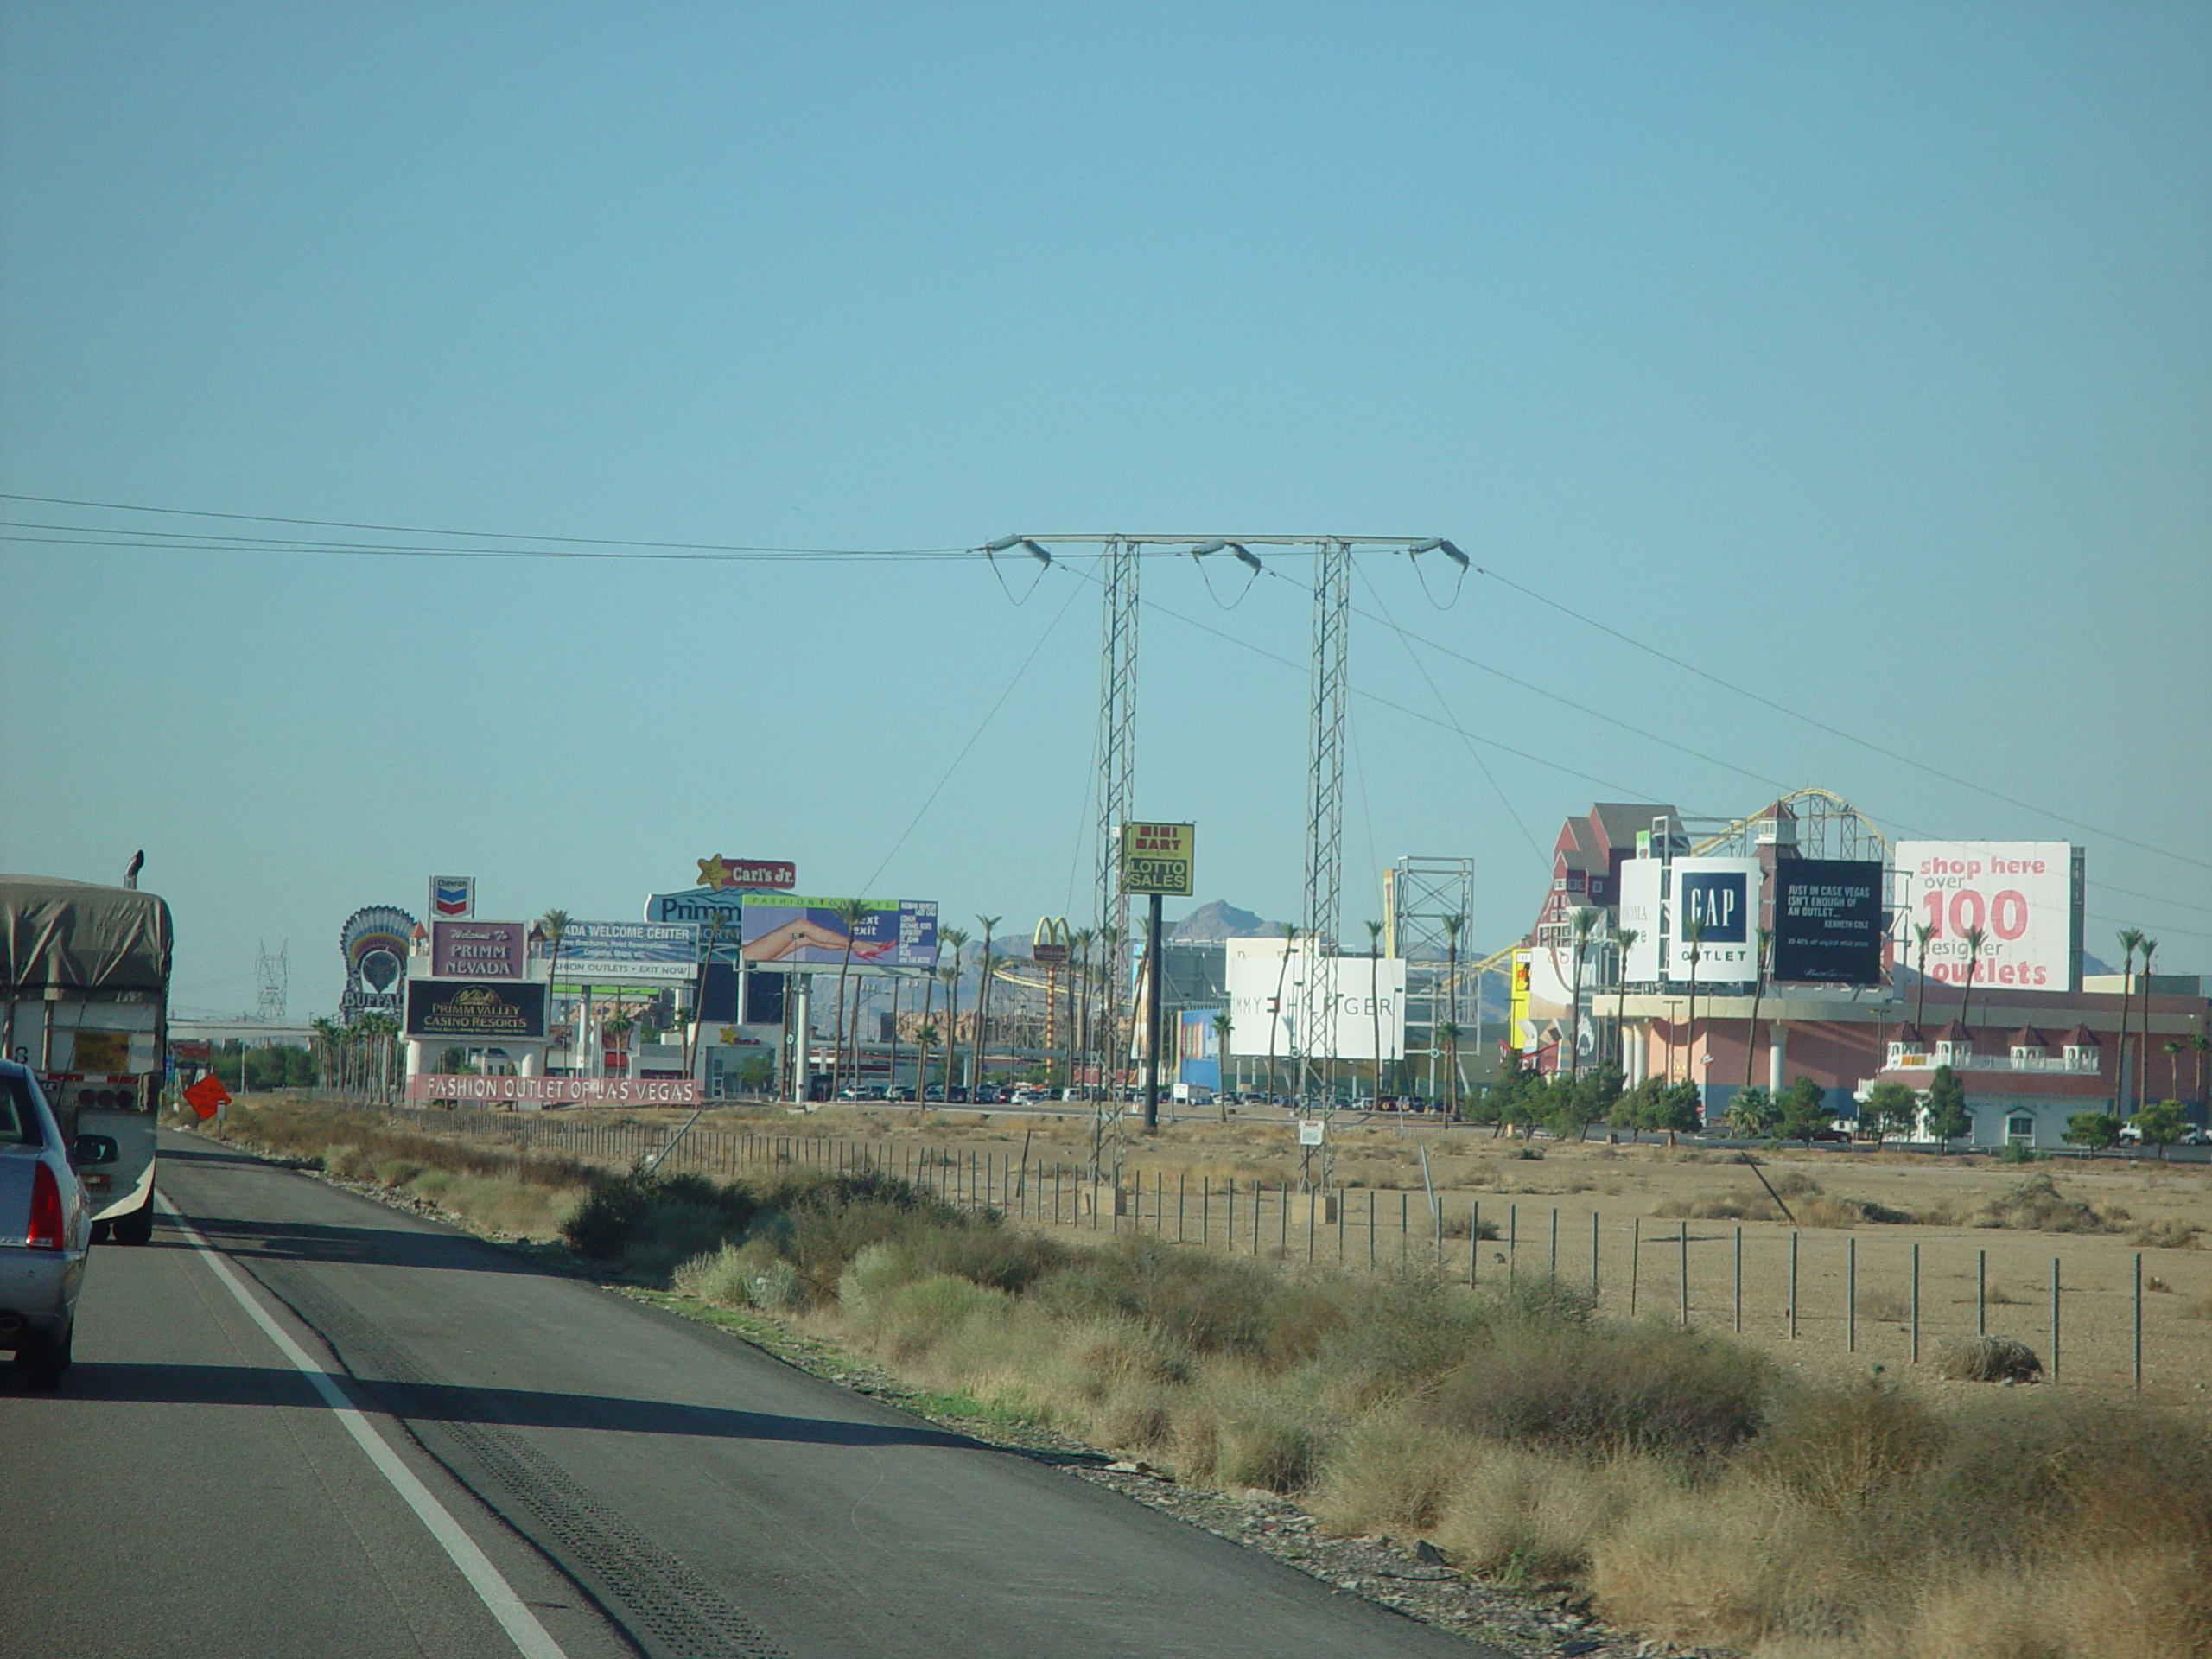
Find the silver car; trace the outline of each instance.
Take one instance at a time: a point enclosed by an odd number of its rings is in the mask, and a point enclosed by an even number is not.
[[[75,1313],[91,1242],[91,1205],[74,1165],[112,1160],[117,1151],[111,1137],[87,1135],[70,1147],[34,1076],[23,1065],[0,1059],[0,1349],[12,1349],[16,1364],[33,1389],[55,1389],[70,1362]]]

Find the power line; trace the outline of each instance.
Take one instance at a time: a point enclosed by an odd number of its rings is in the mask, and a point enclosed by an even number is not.
[[[513,531],[489,531],[439,527],[412,526],[141,505],[1,492],[0,499],[112,511],[211,518],[231,521],[375,531],[378,533],[447,537],[516,542],[536,541],[597,547],[679,550],[709,552],[800,555],[862,551],[946,556],[970,554],[976,550],[960,548],[885,550],[857,550],[647,540]]]
[[[2007,795],[1901,753],[1896,752],[1741,686],[1637,639],[1482,566],[1474,566],[1477,573],[1660,660],[1781,714],[1888,759],[1915,768],[1952,785],[2148,853],[2211,871],[2212,862],[2168,850]]]

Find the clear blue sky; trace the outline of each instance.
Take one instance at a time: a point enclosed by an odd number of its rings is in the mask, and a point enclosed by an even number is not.
[[[1805,782],[1840,791],[1895,834],[2083,840],[2090,849],[2092,950],[2139,922],[2177,972],[2212,963],[2212,9],[2177,6],[55,6],[0,3],[0,487],[21,494],[435,528],[804,547],[958,548],[1034,529],[1443,534],[1511,580],[1864,738],[2031,804],[2012,806],[1719,690],[1484,578],[1427,594],[1402,558],[1364,563],[1354,598],[1408,630],[1711,757],[1693,759],[1358,621],[1346,921],[1377,913],[1369,871],[1402,852],[1475,856],[1485,943],[1528,925],[1561,816],[1626,793],[1728,815]],[[0,866],[112,880],[136,848],[179,913],[181,1004],[248,1007],[257,944],[290,942],[296,1014],[335,1003],[339,921],[363,902],[419,907],[431,872],[478,874],[487,912],[628,918],[709,853],[792,858],[810,890],[925,897],[954,914],[1085,912],[1097,620],[1091,588],[1054,571],[1021,608],[974,564],[454,563],[56,546],[0,541]],[[1180,560],[1145,571],[1139,808],[1202,823],[1200,893],[1281,917],[1299,911],[1308,616],[1292,561],[1231,610],[1235,583]],[[270,535],[282,530],[11,501],[9,521]],[[1035,649],[1027,673],[910,837],[900,833]]]

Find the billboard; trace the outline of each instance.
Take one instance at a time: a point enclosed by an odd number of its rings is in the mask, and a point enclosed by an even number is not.
[[[1897,842],[1894,854],[1898,886],[1896,935],[1899,960],[1918,969],[1922,963],[1915,925],[1931,928],[1925,972],[1933,980],[1960,984],[1966,981],[1968,931],[1979,927],[1985,936],[1973,978],[1977,984],[2068,991],[2079,990],[2083,927],[2084,863],[2082,849],[2066,842]]]
[[[715,961],[735,963],[739,958],[742,904],[747,894],[746,889],[701,887],[677,893],[649,894],[643,916],[646,923],[690,923],[697,925],[702,939],[711,943],[709,953]]]
[[[1405,1018],[1405,962],[1402,957],[1319,957],[1302,946],[1286,951],[1283,939],[1231,938],[1226,942],[1232,1055],[1264,1058],[1272,1050],[1279,1060],[1299,1052],[1348,1059],[1374,1059],[1378,1022],[1385,1061],[1403,1057]],[[1325,1008],[1324,1027],[1309,1044],[1297,1030],[1308,976],[1317,976]]]
[[[407,1078],[405,1094],[410,1100],[448,1100],[539,1105],[577,1103],[627,1106],[695,1106],[701,1103],[701,1086],[694,1080],[480,1076],[423,1073]]]
[[[714,891],[751,888],[789,891],[797,886],[795,865],[790,861],[728,858],[720,855],[697,861],[699,887]]]
[[[703,1023],[722,1022],[759,1026],[780,1026],[785,1018],[787,979],[784,974],[765,969],[740,971],[736,964],[717,962],[708,963],[701,986],[697,1018]]]
[[[744,960],[791,971],[836,970],[849,963],[863,969],[929,969],[937,961],[937,902],[868,900],[849,938],[842,908],[851,901],[838,899],[747,895],[741,906],[741,949]]]
[[[1212,1022],[1223,1011],[1217,1008],[1186,1008],[1179,1013],[1178,1066],[1175,1081],[1218,1090],[1222,1084],[1220,1037]]]
[[[1626,954],[1624,972],[1630,983],[1688,982],[1694,976],[1700,985],[1752,982],[1758,972],[1757,918],[1764,869],[1757,858],[1681,856],[1669,861],[1642,857],[1624,861],[1621,875],[1620,925],[1636,929],[1639,937]],[[1685,923],[1694,918],[1703,925],[1694,969],[1690,945],[1682,936]]]
[[[528,923],[436,919],[431,923],[431,974],[433,977],[520,981],[527,977],[529,930]]]
[[[562,983],[602,985],[690,983],[696,976],[701,928],[695,923],[608,922],[571,922],[561,934],[556,975]],[[724,926],[734,937],[734,919]]]
[[[404,973],[414,918],[394,906],[374,906],[356,910],[342,925],[340,942],[346,973],[340,1004],[341,1018],[349,1025],[366,1014],[378,1014],[397,1017],[403,1009],[400,983]]]
[[[1646,855],[1623,861],[1619,879],[1618,930],[1634,930],[1636,939],[1624,952],[1623,974],[1627,983],[1647,984],[1661,981],[1661,861]]]
[[[468,918],[474,915],[476,877],[432,876],[429,887],[429,912],[433,918]]]
[[[1119,843],[1122,891],[1127,893],[1189,896],[1193,893],[1194,851],[1194,825],[1188,823],[1131,823],[1122,825]]]
[[[1886,935],[1885,864],[1880,861],[1782,859],[1775,864],[1770,976],[1773,981],[1872,987],[1881,983],[1883,949]]]
[[[406,983],[404,1034],[409,1037],[463,1043],[542,1039],[545,1037],[548,987],[542,982],[502,984],[480,981],[410,979]]]

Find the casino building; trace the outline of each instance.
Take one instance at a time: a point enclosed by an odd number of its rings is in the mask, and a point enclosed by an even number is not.
[[[1843,1119],[1876,1081],[1889,1077],[1923,1090],[1936,1065],[1950,1065],[1966,1085],[1974,1145],[2059,1147],[2069,1114],[2175,1098],[2202,1124],[2212,1057],[2196,1045],[2212,1028],[2205,984],[2192,976],[2083,976],[2080,850],[2058,843],[1891,843],[1854,809],[1826,791],[1808,789],[1725,824],[1687,822],[1667,804],[1601,803],[1561,825],[1551,887],[1522,950],[1514,1043],[1548,1072],[1577,1053],[1583,1066],[1612,1060],[1632,1084],[1649,1076],[1697,1083],[1710,1121],[1746,1085],[1777,1089],[1810,1077]],[[1964,934],[1972,927],[1984,936],[1969,988]],[[1581,918],[1580,1020],[1573,1017],[1578,909]],[[1933,930],[1924,947],[1910,931],[1915,919]],[[1761,975],[1759,930],[1773,934]],[[1908,940],[1902,963],[1892,929]]]

